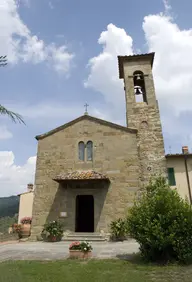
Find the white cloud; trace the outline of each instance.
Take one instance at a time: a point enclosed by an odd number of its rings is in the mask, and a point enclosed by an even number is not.
[[[0,197],[8,196],[12,195],[16,195],[19,193],[26,192],[28,182],[29,183],[34,183],[34,176],[36,161],[36,157],[30,157],[27,161],[23,166],[17,166],[15,163],[15,159],[14,155],[12,151],[0,151]]]
[[[192,83],[192,56],[191,52],[192,44],[192,30],[182,30],[174,23],[170,17],[158,15],[152,15],[144,18],[143,27],[147,43],[148,43],[149,51],[155,50],[156,53],[154,69],[154,74],[158,95],[162,102],[171,107],[178,116],[182,111],[192,110],[192,97],[191,93]]]
[[[121,54],[124,55],[133,54],[132,38],[126,33],[124,29],[119,28],[112,24],[107,25],[107,30],[102,32],[98,41],[99,44],[102,45],[103,50],[99,55],[90,59],[88,65],[90,69],[90,73],[87,79],[84,83],[85,87],[89,87],[94,89],[104,95],[106,101],[110,102],[114,105],[122,107],[124,102],[124,98],[121,94],[123,91],[123,86],[122,81],[119,80],[118,75],[117,60],[117,56]]]
[[[148,45],[149,51],[155,50],[156,54],[154,68],[154,75],[158,99],[159,99],[161,107],[163,119],[164,131],[172,135],[172,137],[177,136],[180,140],[180,144],[184,144],[184,142],[190,143],[191,140],[188,137],[191,131],[190,121],[188,118],[189,114],[192,114],[192,97],[191,93],[192,85],[192,56],[191,52],[192,44],[192,29],[186,30],[179,29],[179,27],[169,15],[164,15],[151,15],[144,18],[143,27]],[[181,116],[185,113],[188,113],[185,119]],[[182,117],[182,124],[180,123]]]
[[[58,48],[56,48],[54,44],[48,48],[48,53],[50,57],[53,61],[54,62],[53,67],[58,73],[67,73],[70,68],[71,62],[74,56],[74,54],[71,54],[67,52],[67,48],[66,46],[62,46]]]
[[[160,103],[161,113],[163,124],[164,132],[168,132],[174,137],[176,133],[174,128],[181,117],[181,114],[187,111],[192,113],[192,97],[191,93],[192,85],[192,56],[191,52],[192,46],[192,29],[186,30],[181,30],[169,14],[171,7],[168,1],[164,1],[166,13],[162,13],[155,15],[146,16],[143,21],[143,28],[149,52],[154,51],[156,52],[154,67],[153,71],[154,75],[157,97]],[[122,88],[122,83],[118,78],[118,72],[117,55],[129,55],[133,53],[133,49],[132,38],[122,29],[111,24],[107,26],[107,30],[101,33],[98,43],[102,45],[103,50],[98,56],[94,57],[89,60],[90,73],[85,83],[85,87],[90,87],[103,94],[105,101],[113,103],[114,107],[119,110],[120,116],[123,103],[125,103],[124,92]],[[177,137],[179,134],[180,143],[185,142],[186,138],[190,132],[190,122],[186,117],[185,123],[185,127],[177,127]]]
[[[1,125],[3,126],[0,126],[0,140],[2,140],[9,139],[13,137],[12,133],[9,131],[5,125]]]
[[[67,50],[67,46],[63,46],[57,47],[53,44],[46,45],[44,41],[31,33],[30,29],[25,24],[20,17],[18,10],[21,1],[11,0],[0,0],[0,40],[0,54],[7,55],[10,63],[15,64],[21,61],[26,63],[30,62],[35,64],[45,62],[52,65],[55,70],[63,73],[67,74],[70,68],[70,64],[74,56],[74,55]]]

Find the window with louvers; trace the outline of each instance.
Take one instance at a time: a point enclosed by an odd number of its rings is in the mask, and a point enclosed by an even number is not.
[[[170,186],[175,186],[176,184],[175,175],[174,168],[168,168],[168,181]]]

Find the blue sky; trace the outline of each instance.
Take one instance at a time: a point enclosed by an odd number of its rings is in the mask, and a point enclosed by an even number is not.
[[[25,191],[27,182],[33,181],[37,143],[34,137],[83,114],[85,101],[90,105],[88,111],[92,115],[125,125],[125,114],[124,93],[121,82],[118,78],[117,55],[124,55],[154,51],[156,55],[154,74],[157,96],[160,106],[165,142],[166,152],[170,152],[169,145],[172,152],[181,152],[181,145],[188,145],[192,149],[192,136],[190,122],[192,115],[192,98],[191,94],[192,80],[192,36],[190,12],[192,8],[191,0],[185,0],[185,6],[181,0],[164,1],[160,0],[131,1],[127,0],[111,1],[107,0],[103,1],[45,0],[0,0],[0,53],[8,55],[9,63],[6,68],[1,68],[1,104],[23,115],[26,125],[14,124],[7,118],[1,118],[0,129],[0,197]]]

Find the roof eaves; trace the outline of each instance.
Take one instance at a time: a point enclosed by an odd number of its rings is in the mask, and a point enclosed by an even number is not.
[[[151,64],[151,67],[153,67],[154,58],[155,54],[155,52],[151,52],[153,53],[139,54],[132,55],[126,56],[118,56],[119,75],[120,80],[121,79],[124,78],[124,73],[123,62],[128,62],[138,60],[145,59],[149,59]]]
[[[23,194],[33,193],[35,191],[26,191],[28,192],[24,192],[17,195],[18,196],[25,195]]]
[[[80,180],[109,180],[108,176],[102,173],[94,171],[75,171],[67,173],[62,173],[53,178],[53,180],[58,182],[63,181]]]
[[[192,153],[184,154],[180,153],[182,154],[178,153],[175,153],[177,154],[166,154],[165,156],[166,158],[171,157],[183,157],[187,156],[192,157]]]

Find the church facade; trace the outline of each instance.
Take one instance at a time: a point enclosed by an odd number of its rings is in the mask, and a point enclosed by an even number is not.
[[[66,230],[73,232],[109,232],[109,226],[112,220],[125,216],[128,207],[132,205],[136,194],[143,185],[148,182],[150,177],[156,173],[164,173],[166,169],[166,163],[163,138],[158,103],[156,99],[152,70],[154,53],[148,54],[118,57],[119,78],[124,80],[127,127],[122,126],[90,116],[86,114],[68,123],[45,134],[37,136],[38,146],[35,182],[34,200],[33,204],[31,238],[36,239],[41,232],[44,224],[52,220],[60,219],[64,224]]]

